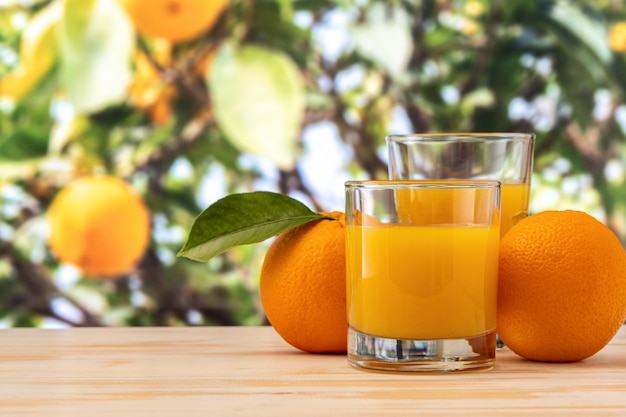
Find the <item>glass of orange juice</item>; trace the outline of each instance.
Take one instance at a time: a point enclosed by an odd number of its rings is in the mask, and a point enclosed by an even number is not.
[[[389,179],[469,179],[496,180],[502,182],[501,197],[501,234],[504,235],[515,223],[528,215],[528,210],[532,170],[535,135],[531,133],[438,133],[434,134],[420,134],[390,135],[386,137],[389,160]]]
[[[348,362],[354,366],[368,369],[398,371],[424,371],[439,372],[489,368],[495,363],[495,341],[497,290],[498,246],[500,235],[500,183],[496,181],[458,180],[397,180],[369,181],[350,181],[346,183],[346,224],[348,347]]]

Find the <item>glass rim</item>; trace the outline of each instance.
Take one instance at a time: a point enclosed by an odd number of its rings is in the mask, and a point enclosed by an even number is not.
[[[408,179],[406,180],[352,180],[346,181],[344,185],[346,190],[353,189],[384,190],[405,189],[409,188],[432,189],[501,189],[501,181],[495,180],[463,179]]]
[[[437,142],[478,142],[485,141],[489,142],[494,141],[513,141],[530,142],[534,141],[536,137],[536,133],[504,132],[440,132],[436,133],[421,133],[391,134],[386,136],[385,139],[388,143],[402,143]]]

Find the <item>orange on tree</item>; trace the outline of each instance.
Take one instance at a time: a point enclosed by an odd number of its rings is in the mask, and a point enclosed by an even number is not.
[[[531,215],[514,226],[502,239],[500,245],[497,332],[507,347],[520,356],[530,360],[550,362],[570,362],[582,360],[593,355],[603,348],[615,335],[626,318],[626,254],[618,238],[608,227],[590,215],[580,211],[567,210],[563,211],[547,211]]]
[[[608,38],[608,43],[610,48],[614,51],[620,53],[626,52],[626,22],[619,22],[611,27],[609,31]]]
[[[276,331],[286,342],[303,351],[314,353],[338,353],[345,352],[347,348],[346,285],[345,270],[345,217],[341,212],[320,213],[338,220],[325,219],[316,220],[288,230],[278,235],[266,253],[260,276],[260,291],[263,308],[269,321]]]
[[[150,214],[140,196],[124,180],[111,176],[89,176],[76,179],[63,188],[54,199],[49,209],[47,217],[49,228],[48,241],[52,251],[60,261],[74,265],[87,275],[114,278],[131,270],[144,254],[150,239]]]
[[[122,4],[136,27],[138,32],[146,36],[165,39],[175,42],[187,41],[195,38],[211,28],[228,2],[228,0],[119,0]]]

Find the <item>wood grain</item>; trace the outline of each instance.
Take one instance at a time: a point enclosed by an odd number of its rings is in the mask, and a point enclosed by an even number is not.
[[[0,333],[0,416],[296,416],[507,415],[543,415],[626,416],[626,326],[603,351],[584,361],[570,364],[551,364],[526,361],[506,350],[498,352],[497,364],[491,371],[477,373],[434,375],[403,375],[367,372],[349,367],[344,355],[314,355],[300,352],[283,342],[270,327],[187,327],[183,328],[80,328],[57,330],[31,329],[5,329]]]

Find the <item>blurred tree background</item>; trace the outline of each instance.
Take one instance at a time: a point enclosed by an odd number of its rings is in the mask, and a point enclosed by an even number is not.
[[[622,0],[575,1],[541,0],[333,0],[188,0],[209,10],[183,16],[184,24],[156,34],[150,27],[151,18],[159,27],[186,7],[186,1],[96,0],[0,0],[0,326],[159,325],[222,325],[266,323],[258,296],[258,274],[268,242],[235,248],[202,265],[176,256],[196,215],[213,202],[229,193],[265,190],[289,194],[316,210],[343,210],[343,184],[346,179],[386,178],[385,135],[392,133],[460,131],[512,131],[537,133],[530,211],[572,208],[586,211],[607,224],[626,242],[626,6]],[[133,270],[110,279],[86,274],[56,258],[47,243],[47,212],[56,194],[73,179],[98,173],[123,178],[141,195],[150,212],[152,229],[149,248]],[[197,22],[210,13],[216,15],[212,21]],[[181,33],[200,24],[198,33]]]

